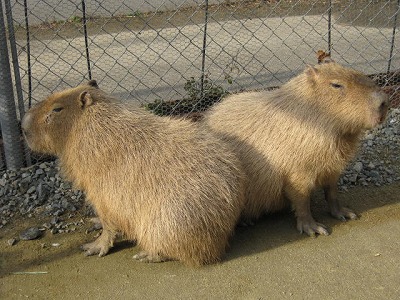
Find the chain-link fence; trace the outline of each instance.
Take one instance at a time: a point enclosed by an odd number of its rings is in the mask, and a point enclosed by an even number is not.
[[[185,0],[104,1],[8,0],[1,3],[5,8],[1,16],[7,30],[8,48],[0,49],[1,67],[9,62],[10,73],[0,75],[11,78],[4,81],[5,87],[0,86],[1,123],[3,135],[3,146],[6,156],[22,160],[21,151],[17,151],[19,139],[18,127],[11,120],[18,112],[20,117],[25,109],[55,91],[73,86],[92,78],[97,80],[101,88],[127,101],[135,102],[160,114],[188,113],[203,110],[228,92],[278,86],[302,70],[306,64],[315,64],[317,49],[329,51],[335,61],[355,68],[368,74],[378,74],[375,78],[395,96],[400,84],[400,68],[399,43],[395,33],[398,28],[400,0],[390,1],[377,1],[357,0],[353,1],[271,0],[224,1],[214,0],[205,1]],[[14,168],[22,164],[8,161],[7,165]],[[1,48],[6,44],[0,32]],[[18,143],[8,150],[7,144]],[[8,84],[12,79],[11,92]]]

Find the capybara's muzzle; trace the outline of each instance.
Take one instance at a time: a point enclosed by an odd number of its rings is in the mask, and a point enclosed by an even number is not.
[[[379,114],[379,118],[378,122],[379,124],[383,123],[386,118],[389,106],[389,96],[385,93],[382,91],[381,91],[378,96],[380,99]]]
[[[22,132],[24,136],[24,137],[28,142],[29,133],[29,129],[31,125],[32,121],[32,117],[30,113],[28,111],[24,116],[21,122],[21,126]]]

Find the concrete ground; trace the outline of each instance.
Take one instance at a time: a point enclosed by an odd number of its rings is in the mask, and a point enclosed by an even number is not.
[[[386,187],[353,188],[348,192],[339,194],[343,203],[360,213],[361,219],[342,223],[329,217],[321,192],[314,195],[313,210],[317,220],[329,226],[332,231],[331,236],[312,238],[301,235],[296,231],[294,217],[289,211],[265,217],[252,227],[238,228],[232,240],[230,249],[221,263],[196,269],[187,267],[179,262],[148,264],[135,261],[131,258],[139,249],[128,242],[120,241],[111,253],[104,257],[86,257],[79,251],[79,245],[94,238],[93,233],[85,234],[85,227],[74,233],[52,235],[48,233],[39,240],[19,242],[11,247],[5,242],[30,225],[40,225],[45,221],[36,219],[20,220],[0,231],[0,299],[203,299],[399,299],[400,295],[400,238],[400,182]],[[59,243],[59,247],[52,247],[52,243]],[[45,272],[31,274],[23,272]]]

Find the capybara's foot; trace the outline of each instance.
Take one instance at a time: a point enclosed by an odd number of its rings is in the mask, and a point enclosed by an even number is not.
[[[345,221],[348,219],[353,220],[358,219],[358,217],[356,213],[355,213],[350,209],[344,207],[340,207],[340,208],[331,210],[331,215],[337,219],[342,220],[340,221]]]
[[[85,244],[81,246],[81,249],[85,251],[85,256],[89,256],[98,254],[100,258],[101,257],[106,255],[111,247],[113,247],[113,244],[116,237],[116,233],[113,231],[103,228],[102,234],[97,238],[94,242]],[[104,228],[104,223],[103,226]]]
[[[137,254],[133,256],[133,258],[141,262],[152,263],[158,263],[168,261],[169,259],[158,254],[154,255],[152,255],[146,252],[147,251],[142,251]]]
[[[85,251],[84,255],[86,256],[99,255],[99,257],[105,256],[109,251],[110,248],[112,248],[108,245],[107,244],[98,242],[98,238],[97,240],[91,243],[87,243],[81,246],[81,249]]]
[[[298,218],[297,221],[297,228],[300,232],[301,234],[304,233],[314,238],[316,234],[323,235],[329,235],[329,233],[325,225],[315,222],[316,221],[311,218],[312,219],[304,219]]]

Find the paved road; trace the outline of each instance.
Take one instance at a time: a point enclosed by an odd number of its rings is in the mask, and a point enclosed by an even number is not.
[[[250,89],[279,85],[304,68],[306,64],[316,64],[315,50],[327,48],[327,16],[299,16],[283,18],[273,18],[237,20],[209,24],[206,69],[210,77],[231,90]],[[93,78],[97,79],[105,90],[115,93],[124,98],[133,98],[145,102],[157,99],[178,99],[187,93],[183,89],[184,82],[192,76],[196,78],[200,77],[201,57],[201,47],[203,40],[202,29],[197,25],[189,25],[181,27],[106,34],[99,30],[98,34],[89,37],[89,44]],[[64,39],[32,40],[32,66],[34,98],[39,100],[54,90],[75,85],[87,78],[84,39],[78,32],[77,38]],[[367,73],[383,72],[387,70],[392,28],[357,27],[335,24],[332,31],[333,56],[338,62],[350,65]],[[392,69],[400,69],[400,55],[395,55],[392,60]],[[227,84],[223,74],[229,74],[235,80],[232,85]],[[21,52],[20,59],[22,68],[26,59],[25,52]],[[27,85],[26,75],[23,84]]]
[[[101,1],[85,1],[85,7],[88,16],[95,16],[106,17],[122,15],[133,15],[138,12],[143,13],[156,10],[161,11],[166,11],[173,10],[180,8],[190,7],[199,5],[199,2],[194,0],[176,1],[154,0],[146,0],[148,1],[136,0],[131,1],[123,0],[114,0],[112,1],[105,0]],[[31,25],[37,25],[44,22],[62,21],[74,16],[82,16],[82,0],[70,0],[66,1],[54,0],[28,0],[29,17],[29,21]],[[24,10],[23,1],[11,0],[14,20],[18,23],[24,23]],[[220,0],[209,0],[209,4],[215,4],[225,2]]]

